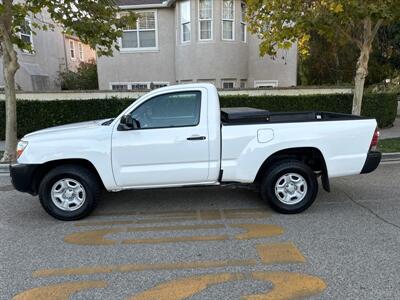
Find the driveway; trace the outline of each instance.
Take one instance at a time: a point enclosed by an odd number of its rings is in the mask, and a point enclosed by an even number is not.
[[[254,191],[230,188],[179,189],[135,191],[105,195],[94,215],[82,221],[66,223],[54,220],[42,211],[37,198],[14,191],[7,176],[0,176],[0,283],[1,299],[138,299],[295,299],[301,297],[316,299],[400,299],[400,201],[399,184],[400,164],[381,165],[373,174],[331,180],[333,193],[327,193],[321,190],[316,202],[308,211],[297,215],[281,215],[269,210],[268,206],[260,200]]]

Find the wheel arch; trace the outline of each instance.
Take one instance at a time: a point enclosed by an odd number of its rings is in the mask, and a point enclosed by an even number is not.
[[[85,168],[92,172],[96,177],[96,179],[99,183],[102,188],[105,189],[104,183],[103,182],[98,171],[94,165],[89,160],[85,159],[62,159],[58,160],[52,160],[40,165],[35,172],[32,183],[32,189],[36,195],[38,191],[40,183],[41,183],[45,175],[51,170],[59,166],[66,165],[77,165]]]
[[[314,147],[299,147],[295,148],[289,148],[280,150],[274,153],[267,158],[266,159],[261,166],[258,171],[255,179],[255,183],[258,184],[260,183],[263,176],[268,170],[272,165],[282,160],[290,159],[294,159],[302,162],[308,165],[315,172],[321,175],[322,186],[326,191],[330,192],[330,186],[327,167],[326,164],[325,159],[322,153],[318,148]]]

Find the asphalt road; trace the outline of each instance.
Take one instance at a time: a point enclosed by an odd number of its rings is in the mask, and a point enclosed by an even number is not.
[[[105,195],[94,215],[82,221],[69,223],[57,221],[45,214],[36,198],[13,191],[8,176],[0,175],[0,299],[127,299],[265,299],[293,299],[301,297],[316,299],[400,299],[400,164],[381,165],[373,174],[332,180],[332,194],[321,191],[315,204],[307,211],[298,215],[282,215],[272,212],[253,191],[228,188],[179,189],[125,192]]]

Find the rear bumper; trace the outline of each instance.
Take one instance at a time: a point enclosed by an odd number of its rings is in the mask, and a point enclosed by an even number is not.
[[[365,163],[361,172],[361,174],[364,174],[373,172],[378,166],[381,161],[382,155],[380,152],[374,151],[370,151],[367,156]]]
[[[25,192],[33,195],[37,195],[37,191],[34,184],[35,177],[34,179],[35,172],[39,165],[35,164],[14,164],[10,166],[10,174],[12,183],[15,189],[21,192]]]

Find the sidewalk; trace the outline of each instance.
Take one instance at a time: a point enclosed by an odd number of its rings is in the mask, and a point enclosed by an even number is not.
[[[386,129],[382,129],[380,130],[381,134],[380,138],[383,139],[396,138],[400,138],[400,118],[397,118],[394,123],[393,127]]]

